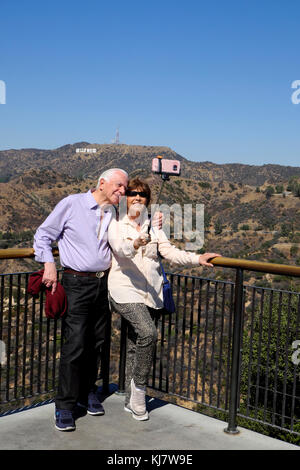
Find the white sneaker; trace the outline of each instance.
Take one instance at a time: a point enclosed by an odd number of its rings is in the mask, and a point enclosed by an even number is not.
[[[148,420],[149,418],[148,413],[146,409],[146,401],[145,399],[146,391],[142,389],[137,388],[134,383],[133,379],[131,379],[131,393],[129,403],[125,405],[124,410],[132,413],[133,418],[137,420]]]

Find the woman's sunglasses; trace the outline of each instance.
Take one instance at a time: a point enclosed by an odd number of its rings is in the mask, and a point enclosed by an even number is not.
[[[130,197],[134,197],[138,195],[143,198],[147,198],[147,194],[146,192],[138,191],[128,191],[127,190],[126,195]]]

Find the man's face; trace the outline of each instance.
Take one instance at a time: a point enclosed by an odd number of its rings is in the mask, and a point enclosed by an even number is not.
[[[105,198],[105,202],[109,204],[118,204],[120,197],[125,195],[126,190],[128,182],[128,178],[122,172],[116,171],[111,178],[107,181],[103,179],[100,180],[100,188],[102,189],[102,193]]]

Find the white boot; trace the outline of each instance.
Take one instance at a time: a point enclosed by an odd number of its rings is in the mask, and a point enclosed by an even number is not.
[[[133,418],[137,420],[148,420],[149,418],[146,408],[145,394],[146,394],[145,390],[136,387],[132,378],[131,380],[131,393],[129,403],[125,406],[125,410],[132,413]]]

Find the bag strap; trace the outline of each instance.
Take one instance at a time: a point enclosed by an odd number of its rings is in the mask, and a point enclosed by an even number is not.
[[[160,267],[161,267],[161,271],[164,279],[164,283],[165,283],[169,282],[166,276],[161,260],[161,257],[159,253],[158,252]]]

